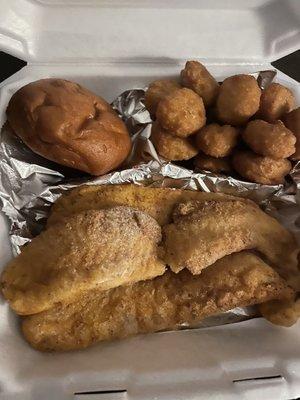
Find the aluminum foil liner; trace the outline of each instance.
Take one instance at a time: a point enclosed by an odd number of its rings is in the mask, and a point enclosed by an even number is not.
[[[300,198],[300,163],[296,163],[285,184],[272,186],[258,184],[242,181],[237,177],[231,177],[215,174],[207,171],[193,172],[189,165],[177,165],[169,162],[158,155],[150,139],[151,129],[151,118],[143,103],[145,89],[133,89],[124,92],[113,101],[112,105],[126,124],[132,135],[133,148],[130,155],[120,170],[95,178],[51,162],[33,153],[20,139],[13,135],[7,125],[3,127],[0,140],[0,195],[1,209],[10,221],[10,238],[14,255],[19,254],[21,246],[28,242],[43,229],[50,207],[63,192],[80,185],[133,183],[139,185],[162,187],[171,187],[210,192],[222,192],[251,198],[257,202],[269,213],[277,218],[289,229],[294,232],[300,243],[300,216],[298,202]],[[256,313],[253,308],[239,308],[204,321],[199,326],[210,326],[234,322],[254,317]],[[262,88],[267,87],[275,77],[277,71],[262,71],[254,75]]]

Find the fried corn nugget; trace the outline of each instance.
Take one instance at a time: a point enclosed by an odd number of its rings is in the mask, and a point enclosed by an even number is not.
[[[194,165],[196,169],[207,171],[210,171],[216,173],[221,173],[230,174],[232,171],[230,160],[228,157],[222,158],[217,158],[205,155],[200,153],[196,157],[194,161]]]
[[[163,128],[175,135],[181,137],[187,137],[194,133],[205,125],[206,119],[206,115],[204,105],[202,98],[193,91],[187,88],[177,89],[177,90],[166,96],[159,102],[156,115],[158,121]]]
[[[123,185],[106,185],[82,186],[69,191],[61,196],[52,207],[50,216],[47,222],[48,227],[60,221],[65,217],[84,211],[94,209],[100,209],[115,206],[129,206],[147,213],[151,216],[162,226],[170,221],[174,207],[177,203],[189,200],[196,200],[200,201],[213,200],[224,201],[235,197],[219,193],[209,193],[179,189],[163,188],[144,187],[131,184]]]
[[[274,270],[267,265],[259,258],[249,252],[242,252],[225,257],[206,269],[200,276],[193,276],[187,270],[176,274],[169,271],[160,277],[128,286],[119,287],[105,292],[96,290],[87,293],[76,303],[58,305],[48,311],[24,318],[22,325],[22,331],[27,341],[35,348],[42,351],[63,351],[84,348],[100,341],[119,339],[141,333],[148,333],[164,330],[178,329],[183,323],[194,324],[208,316],[232,309],[237,306],[245,306],[260,303],[272,299],[289,299],[293,297],[293,292]]]
[[[158,104],[165,96],[171,93],[175,90],[180,88],[180,85],[176,81],[165,79],[161,80],[157,80],[151,83],[150,84],[145,94],[145,105],[148,111],[150,112],[151,116],[155,116]]]
[[[280,119],[287,113],[293,109],[295,105],[295,99],[293,93],[286,87],[278,83],[271,83],[266,89],[262,91],[260,102],[260,107],[258,113],[259,117],[264,120],[268,122],[274,122],[279,119]]]
[[[204,126],[195,136],[195,140],[197,148],[209,156],[216,157],[216,158],[229,156],[238,142],[239,130],[229,125],[222,126],[218,124],[214,123]]]
[[[237,199],[224,202],[211,201],[203,202],[191,201],[178,205],[173,214],[174,222],[163,227],[163,234],[164,260],[176,274],[185,267],[193,274],[200,274],[202,270],[223,257],[232,253],[248,249],[255,249],[262,253],[268,260],[279,268],[293,271],[298,274],[296,255],[298,250],[293,235],[282,226],[279,222],[262,211],[254,202]]]
[[[245,75],[241,74],[242,75],[236,75],[225,79],[221,85],[216,105],[217,113],[219,120],[227,124],[234,125],[243,125],[258,111],[260,102],[261,91],[254,76]]]
[[[285,159],[276,159],[264,156],[257,155],[251,151],[238,151],[233,155],[232,162],[234,169],[244,178],[256,183],[268,185],[275,185],[283,183],[285,177],[291,170],[292,166],[289,160]]]
[[[271,123],[261,120],[253,120],[248,123],[245,130],[242,135],[243,139],[253,151],[260,155],[278,159],[286,158],[294,154],[295,150],[296,137],[294,135],[289,129],[288,130],[280,120],[275,123]]]
[[[159,155],[160,155],[168,160],[176,161],[183,160],[188,160],[195,156],[198,152],[190,139],[191,138],[182,138],[175,136],[171,134],[167,131],[162,128],[157,121],[153,123],[151,133],[151,139]]]
[[[291,131],[292,131],[296,138],[296,149],[295,153],[291,156],[291,159],[295,160],[299,160],[300,158],[300,107],[285,115],[283,119],[285,126]]]
[[[263,317],[274,324],[286,327],[289,327],[295,324],[298,320],[300,316],[300,301],[299,299],[295,301],[293,299],[289,300],[283,301],[276,300],[272,300],[262,304],[258,307]]]
[[[214,104],[219,90],[219,85],[218,83],[205,67],[204,65],[197,61],[187,61],[184,68],[181,72],[181,82],[182,86],[189,88],[196,92],[203,100],[205,106],[208,107]]]
[[[95,288],[103,290],[144,279],[148,279],[163,274],[165,270],[165,264],[157,258],[157,246],[161,239],[161,228],[153,218],[143,212],[122,206],[104,210],[90,210],[66,218],[61,222],[50,227],[35,238],[23,249],[21,254],[10,262],[5,269],[1,277],[2,293],[16,313],[24,315],[37,313],[50,308],[55,304],[61,302],[72,302],[81,296],[84,292]]]

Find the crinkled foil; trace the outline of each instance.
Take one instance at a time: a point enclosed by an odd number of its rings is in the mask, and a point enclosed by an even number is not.
[[[159,187],[171,187],[210,192],[220,192],[244,196],[252,199],[259,203],[266,211],[278,219],[300,239],[300,216],[298,203],[300,196],[300,163],[296,163],[285,184],[273,186],[257,184],[239,180],[238,178],[219,175],[209,172],[194,172],[188,168],[171,163],[158,156],[150,139],[151,127],[151,117],[143,104],[145,89],[133,89],[125,92],[116,98],[112,105],[126,124],[132,134],[133,150],[121,169],[100,177],[92,177],[48,161],[32,152],[16,137],[12,134],[8,126],[4,126],[1,133],[0,150],[0,194],[1,208],[10,221],[10,238],[14,255],[18,254],[22,245],[28,242],[43,229],[50,207],[63,192],[80,185],[135,183],[134,184]],[[204,321],[201,326],[219,325],[238,321],[256,316],[253,308],[238,308],[220,316],[212,317]],[[254,75],[262,88],[267,87],[276,75],[276,71],[262,71]]]

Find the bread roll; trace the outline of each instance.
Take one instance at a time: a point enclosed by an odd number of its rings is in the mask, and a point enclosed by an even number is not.
[[[129,134],[123,122],[105,100],[75,83],[60,79],[43,79],[31,83],[23,87],[12,96],[7,109],[7,116],[9,123],[15,134],[21,138],[33,151],[46,158],[63,165],[84,171],[94,175],[101,175],[118,167],[126,158],[131,148],[131,142]]]

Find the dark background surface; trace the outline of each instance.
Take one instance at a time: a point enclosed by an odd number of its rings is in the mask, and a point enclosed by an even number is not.
[[[300,83],[300,50],[295,52],[272,63],[272,65],[278,69],[296,80]],[[26,62],[18,59],[3,52],[0,52],[0,82],[7,78],[13,74],[26,65]]]
[[[296,80],[300,83],[300,50],[297,51],[272,63],[272,65],[287,75]]]

